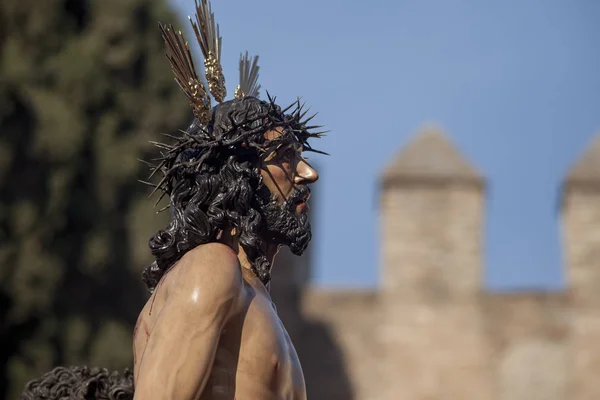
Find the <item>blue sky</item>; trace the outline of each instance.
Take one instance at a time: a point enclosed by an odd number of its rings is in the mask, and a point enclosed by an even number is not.
[[[424,123],[432,122],[443,127],[465,156],[487,177],[489,186],[485,236],[486,286],[497,289],[520,287],[559,288],[563,282],[562,257],[557,211],[558,188],[566,172],[600,128],[600,2],[593,0],[508,0],[500,2],[427,0],[354,2],[337,0],[274,1],[211,0],[223,39],[223,67],[231,95],[238,82],[238,54],[244,50],[260,55],[262,98],[267,90],[285,104],[301,96],[320,114],[315,120],[333,131],[318,146],[333,155],[314,160],[320,165],[321,181],[313,209],[319,221],[314,233],[314,283],[323,286],[371,287],[377,284],[379,272],[377,209],[377,178],[381,170]],[[183,17],[193,14],[193,0],[172,0]]]

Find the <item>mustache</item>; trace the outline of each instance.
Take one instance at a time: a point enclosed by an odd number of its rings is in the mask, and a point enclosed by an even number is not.
[[[293,206],[294,205],[300,202],[305,201],[309,197],[311,192],[309,187],[304,185],[302,186],[296,187],[294,191],[288,196],[285,202],[289,205]]]

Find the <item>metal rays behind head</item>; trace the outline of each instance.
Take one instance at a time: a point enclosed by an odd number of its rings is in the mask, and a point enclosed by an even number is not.
[[[197,75],[194,67],[193,58],[188,44],[183,37],[182,32],[175,33],[172,26],[166,27],[159,24],[167,50],[167,58],[168,58],[177,83],[188,98],[189,102],[194,114],[202,124],[206,124],[210,117],[211,101],[204,85]]]
[[[194,114],[202,125],[206,125],[210,121],[211,101],[208,91],[218,103],[223,102],[226,96],[225,79],[222,71],[221,56],[222,38],[219,33],[219,25],[215,23],[214,15],[208,0],[195,0],[195,21],[189,18],[197,40],[204,57],[205,75],[209,90],[207,91],[203,81],[199,78],[194,66],[193,59],[189,46],[179,30],[176,34],[172,26],[166,27],[159,24],[167,49],[167,55],[177,83],[188,98]],[[240,83],[236,90],[235,97],[240,98],[248,96],[258,97],[258,91],[260,87],[257,83],[259,66],[257,65],[258,57],[255,57],[251,66],[247,51],[245,57],[240,57]]]
[[[210,4],[205,0],[201,0],[201,4],[196,0],[195,3],[196,7],[195,24],[189,16],[189,18],[198,42],[204,56],[205,73],[211,94],[220,104],[226,96],[225,79],[222,72],[221,62],[221,52],[222,38],[219,34],[219,25],[215,24],[214,13],[212,13]]]
[[[258,64],[258,56],[254,57],[252,64],[250,62],[247,50],[245,55],[240,54],[239,69],[239,75],[240,83],[236,89],[235,96],[237,98],[248,96],[259,98],[259,93],[260,85],[257,84],[259,68]]]

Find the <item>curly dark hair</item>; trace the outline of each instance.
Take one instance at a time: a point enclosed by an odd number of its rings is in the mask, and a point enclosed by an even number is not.
[[[69,368],[63,367],[58,367],[36,379],[29,382],[20,396],[20,400],[132,400],[134,392],[133,374],[126,368],[121,376],[117,371],[109,373],[107,369],[93,368],[78,366]]]
[[[217,241],[220,231],[235,227],[239,235],[239,243],[246,253],[256,275],[266,284],[270,279],[270,266],[266,256],[266,241],[279,240],[278,244],[288,245],[294,253],[301,254],[310,240],[310,229],[301,236],[300,244],[277,236],[279,230],[285,228],[277,225],[275,215],[282,206],[274,207],[274,197],[263,183],[261,174],[262,160],[281,146],[294,142],[302,145],[304,150],[326,154],[310,147],[307,139],[321,136],[323,132],[312,132],[307,123],[314,115],[304,120],[303,104],[297,101],[284,110],[275,104],[275,99],[270,97],[268,102],[252,97],[246,97],[221,103],[213,108],[210,122],[205,126],[200,125],[196,119],[180,137],[168,136],[176,141],[170,145],[155,143],[162,150],[159,165],[151,165],[152,173],[160,172],[164,175],[155,188],[169,197],[170,221],[167,226],[150,238],[149,247],[156,261],[143,270],[143,280],[151,293],[166,271],[188,251],[199,245]],[[267,140],[264,135],[267,131],[281,127],[282,135],[276,139]],[[295,196],[304,195],[308,189],[304,187],[297,189]],[[294,111],[285,113],[295,106]]]

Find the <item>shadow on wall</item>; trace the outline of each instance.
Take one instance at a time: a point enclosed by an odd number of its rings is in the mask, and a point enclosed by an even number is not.
[[[271,294],[279,315],[297,351],[306,381],[307,397],[312,400],[353,400],[355,396],[342,349],[335,336],[330,326],[320,321],[309,318],[302,310],[302,300],[311,277],[312,267],[312,249],[314,249],[316,228],[318,223],[315,219],[315,213],[311,212],[309,217],[313,230],[313,239],[311,244],[303,255],[299,257],[292,254],[288,248],[282,248],[278,254],[275,263],[272,277]],[[319,188],[323,183],[322,176],[316,184],[311,185],[311,204],[316,204],[315,200],[320,194]],[[321,171],[319,163],[312,163],[315,170]]]
[[[302,313],[301,300],[308,278],[310,253],[299,257],[294,256],[286,249],[282,249],[278,255],[273,275],[273,282],[271,293],[279,315],[287,330],[297,351],[305,377],[308,398],[315,400],[354,400],[354,395],[341,348],[330,328],[322,322],[309,319]]]
[[[327,326],[323,323],[304,320],[298,336],[295,340],[305,376],[308,394],[308,398],[320,400],[353,400],[354,396],[341,350]]]

